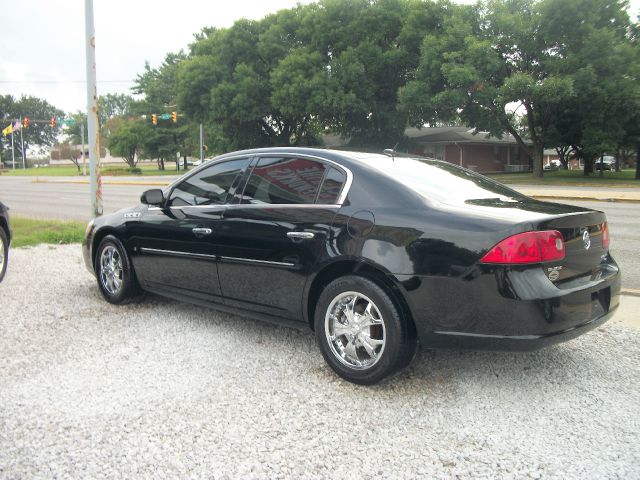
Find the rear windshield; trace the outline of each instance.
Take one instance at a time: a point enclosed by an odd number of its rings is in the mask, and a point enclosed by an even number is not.
[[[483,204],[482,200],[497,200],[501,202],[520,202],[527,197],[495,181],[471,171],[443,161],[427,159],[416,159],[397,157],[393,160],[387,157],[383,158],[378,157],[370,160],[368,164],[390,176],[422,195],[426,198],[449,204],[472,203]]]

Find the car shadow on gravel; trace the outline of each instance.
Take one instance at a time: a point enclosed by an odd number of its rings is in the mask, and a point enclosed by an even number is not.
[[[409,367],[380,383],[369,387],[357,386],[338,378],[324,361],[316,345],[314,333],[303,325],[298,329],[254,320],[245,316],[223,313],[214,309],[187,304],[152,294],[146,293],[140,301],[126,306],[114,306],[102,303],[111,314],[121,311],[145,309],[153,316],[156,309],[159,318],[177,322],[202,322],[214,334],[227,333],[245,338],[248,345],[260,348],[266,341],[279,358],[278,363],[299,362],[301,380],[318,385],[329,383],[333,386],[341,385],[348,389],[356,388],[379,393],[401,389],[403,394],[412,393],[423,396],[426,392],[454,394],[461,384],[480,383],[497,388],[507,384],[520,390],[526,395],[540,388],[539,383],[549,382],[550,376],[560,381],[574,381],[582,376],[605,375],[606,370],[593,347],[597,336],[608,334],[609,325],[566,343],[531,352],[503,352],[459,350],[420,349]],[[91,289],[91,298],[102,302],[101,295],[97,289]]]

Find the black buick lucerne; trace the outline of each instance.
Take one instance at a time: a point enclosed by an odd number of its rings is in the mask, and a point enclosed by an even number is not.
[[[8,255],[11,238],[11,232],[8,212],[9,208],[0,201],[0,282],[3,280],[8,266]]]
[[[139,205],[91,221],[82,250],[88,269],[96,275],[99,288],[107,302],[122,303],[145,291],[287,325],[307,326],[314,330],[324,358],[337,374],[354,383],[371,384],[409,364],[419,343],[424,346],[530,350],[573,338],[605,322],[619,305],[620,272],[609,252],[609,232],[603,212],[534,200],[481,175],[442,161],[372,154],[301,148],[271,148],[234,152],[219,157],[191,171],[166,188],[145,191]]]

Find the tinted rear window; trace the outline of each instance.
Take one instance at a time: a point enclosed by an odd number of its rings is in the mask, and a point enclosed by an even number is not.
[[[492,199],[499,199],[503,201],[521,201],[526,197],[510,188],[483,176],[444,161],[423,159],[419,160],[399,157],[394,160],[387,158],[374,158],[368,163],[372,166],[397,180],[427,198],[435,200],[443,203],[458,204],[467,202],[471,200]]]
[[[318,195],[317,204],[335,204],[342,189],[346,181],[346,176],[343,172],[331,167],[326,174]]]

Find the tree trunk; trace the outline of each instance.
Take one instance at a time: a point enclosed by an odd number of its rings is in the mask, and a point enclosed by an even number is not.
[[[562,165],[562,168],[566,170],[568,169],[568,159],[567,157],[570,150],[570,147],[556,147],[556,152],[558,153],[559,159]]]
[[[589,156],[585,156],[583,157],[584,163],[584,173],[583,171],[584,176],[589,176],[592,172],[593,174],[593,157]]]
[[[600,164],[600,168],[599,175],[601,177],[603,177],[604,173],[603,163],[604,153],[602,153],[599,160]]]
[[[533,144],[533,176],[536,178],[543,178],[543,148],[544,150],[543,140],[538,138],[535,128],[535,124],[533,116],[534,115],[532,107],[528,102],[523,102],[527,113],[527,121],[529,133]]]

